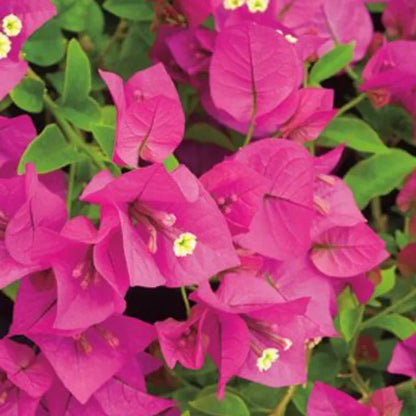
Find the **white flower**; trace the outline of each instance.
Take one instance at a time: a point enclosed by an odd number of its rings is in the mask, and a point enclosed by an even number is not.
[[[173,248],[174,253],[178,257],[184,257],[188,255],[192,255],[196,247],[197,243],[197,238],[193,233],[187,232],[182,234],[174,241]]]
[[[247,4],[249,11],[253,13],[260,12],[264,12],[267,10],[269,3],[270,0],[247,0]]]
[[[4,32],[7,36],[12,37],[18,36],[21,32],[23,27],[22,21],[15,15],[14,14],[10,14],[3,18],[2,25],[2,27]]]
[[[9,38],[5,35],[2,33],[0,33],[0,59],[6,58],[11,50],[11,42]]]
[[[273,363],[277,361],[279,357],[279,352],[277,349],[273,348],[267,348],[263,350],[262,354],[257,360],[257,361],[256,365],[260,372],[263,372],[267,371],[272,367]]]
[[[240,7],[244,5],[246,0],[224,0],[223,3],[224,8],[228,10],[235,10]]]

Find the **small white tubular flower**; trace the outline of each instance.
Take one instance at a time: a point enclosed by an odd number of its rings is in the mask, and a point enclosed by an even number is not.
[[[11,42],[9,38],[5,35],[2,33],[0,33],[0,59],[6,58],[11,50]]]
[[[184,257],[190,255],[192,255],[196,247],[197,243],[197,238],[193,233],[187,232],[182,234],[174,241],[173,248],[174,253],[178,257]]]
[[[279,352],[277,349],[273,348],[267,348],[263,350],[262,354],[257,360],[257,361],[256,365],[260,372],[263,372],[267,371],[272,367],[273,363],[277,361],[279,357]]]
[[[3,18],[2,23],[2,27],[5,34],[10,37],[14,37],[19,35],[21,33],[23,26],[22,22],[17,16],[13,14],[10,14]]]
[[[253,13],[260,12],[264,12],[267,10],[269,3],[270,0],[247,0],[247,4],[249,11]]]
[[[223,0],[223,5],[225,9],[230,10],[235,10],[245,4],[246,0]]]

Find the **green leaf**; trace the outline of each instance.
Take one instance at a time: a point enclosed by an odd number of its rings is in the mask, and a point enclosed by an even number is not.
[[[402,140],[406,141],[409,143],[413,144],[413,121],[411,116],[404,108],[397,106],[386,106],[376,110],[367,99],[358,105],[358,108],[364,119],[370,123],[379,133],[385,142],[394,144]]]
[[[188,128],[185,135],[186,138],[205,144],[214,144],[224,148],[231,151],[235,151],[235,147],[232,141],[227,135],[211,125],[206,123],[195,123]]]
[[[353,42],[346,45],[339,45],[321,57],[312,68],[309,77],[309,84],[313,86],[317,86],[323,81],[331,77],[339,72],[349,64],[352,60],[355,46]]]
[[[100,117],[100,108],[98,104],[93,98],[87,97],[86,100],[80,103],[73,104],[72,106],[63,106],[59,107],[58,111],[66,118],[72,122],[75,126],[83,130],[90,131],[92,130],[92,125],[99,121]]]
[[[104,8],[110,12],[121,18],[138,21],[146,21],[150,22],[153,18],[153,10],[151,6],[147,3],[143,1],[137,0],[106,0],[103,5]]]
[[[296,390],[292,400],[295,405],[297,409],[302,415],[306,415],[307,408],[307,404],[313,387],[313,383],[312,382],[308,382],[306,386],[306,388],[302,387],[298,387]],[[328,368],[326,364],[325,367],[321,367],[324,368]]]
[[[337,319],[339,329],[344,338],[347,342],[351,341],[357,332],[359,328],[363,316],[363,312],[364,308],[363,305],[359,305],[357,301],[350,288],[346,288],[341,294],[338,298],[339,313]]]
[[[337,375],[341,370],[341,362],[333,353],[325,352],[318,351],[312,355],[309,367],[308,374],[308,380],[313,382],[314,381],[320,381],[333,386],[334,381],[337,377]],[[324,367],[326,370],[325,372],[321,372]]]
[[[100,124],[93,124],[91,127],[92,133],[94,138],[100,146],[106,155],[111,159],[113,155],[114,144],[115,138],[115,131],[114,127],[109,126]]]
[[[74,147],[67,142],[56,124],[51,124],[46,127],[39,136],[36,137],[31,143],[23,154],[19,164],[18,171],[20,174],[24,172],[25,164],[31,162],[35,164],[38,173],[45,173],[57,170],[79,160],[80,154],[76,151]]]
[[[63,106],[75,108],[86,101],[89,96],[91,88],[91,71],[89,58],[82,49],[77,40],[73,39],[69,42],[67,55],[65,76],[63,93],[61,101],[60,101]]]
[[[215,416],[250,416],[250,413],[246,405],[242,399],[235,395],[231,393],[227,392],[225,397],[222,401],[218,401],[215,393],[213,393],[200,397],[193,401],[189,403],[191,407],[208,415]]]
[[[31,113],[38,113],[42,111],[44,102],[43,101],[43,97],[45,89],[45,84],[41,81],[36,79],[28,78],[24,78],[22,82],[16,87],[11,91],[10,96],[14,103],[21,109]]]
[[[7,286],[0,290],[4,293],[4,294],[12,300],[15,301],[20,284],[20,282],[18,281],[16,281]]]
[[[344,178],[345,182],[349,185],[353,192],[358,206],[362,209],[367,205],[372,198],[388,194],[402,183],[403,179],[416,168],[416,158],[402,150],[396,149],[390,149],[388,152],[377,154],[353,166]]]
[[[395,229],[395,240],[399,248],[402,249],[409,243],[409,236],[405,233],[402,231],[397,229],[396,231]]]
[[[63,35],[59,26],[55,20],[50,20],[30,37],[23,46],[23,50],[25,54],[25,57],[28,61],[41,66],[48,66],[53,65],[61,61],[65,54],[66,39]]]
[[[106,66],[126,79],[130,78],[134,73],[151,65],[149,54],[149,50],[154,41],[155,36],[149,29],[149,22],[138,22],[130,25],[126,37],[122,43],[113,47],[107,55],[105,60]]]
[[[370,327],[374,327],[386,330],[392,333],[402,340],[407,338],[416,333],[416,323],[408,318],[398,314],[392,314],[388,315],[383,315],[379,317],[375,317],[371,322],[370,326],[365,326],[366,328]]]
[[[335,147],[346,142],[347,147],[351,148],[358,151],[372,153],[382,153],[389,150],[382,141],[376,132],[366,123],[358,118],[348,117],[339,117],[334,119],[324,131],[319,139],[319,144],[324,146]]]
[[[372,298],[376,298],[387,293],[394,288],[396,280],[396,266],[393,266],[388,269],[382,270],[381,273],[382,280],[381,281],[375,288]]]
[[[254,383],[243,384],[239,390],[240,396],[244,398],[250,409],[254,409],[265,408],[270,409],[270,411],[276,407],[286,392],[286,388],[274,388]]]
[[[94,138],[100,146],[106,155],[111,159],[113,155],[115,136],[116,110],[114,106],[105,106],[100,109],[101,113],[99,122],[91,125],[91,130]]]
[[[89,8],[92,0],[53,0],[57,6],[58,10],[58,14],[56,18],[57,23],[65,30],[78,33],[84,31],[88,24]]]
[[[87,21],[88,23],[86,27],[86,31],[91,37],[95,39],[102,35],[105,25],[105,20],[103,11],[101,7],[94,1],[92,1],[87,9]]]

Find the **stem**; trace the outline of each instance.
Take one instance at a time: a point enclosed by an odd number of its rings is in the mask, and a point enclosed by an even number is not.
[[[356,361],[354,357],[350,356],[349,358],[348,356],[348,363],[351,374],[351,379],[352,383],[356,386],[358,390],[361,394],[364,400],[368,398],[371,393],[366,382],[364,381],[359,372],[356,365]]]
[[[362,93],[339,109],[336,115],[336,117],[338,117],[345,113],[356,106],[357,105],[362,101],[367,98],[367,94],[366,93]]]
[[[69,170],[68,183],[67,204],[67,209],[69,218],[71,218],[71,213],[73,197],[73,187],[75,182],[76,170],[76,163],[74,163],[70,165]]]
[[[285,394],[282,399],[278,405],[272,412],[269,416],[284,416],[287,407],[290,402],[296,391],[297,386],[296,385],[292,385],[290,386],[289,386]]]
[[[357,368],[355,354],[359,333],[359,329],[355,334],[350,342],[348,349],[349,350],[348,354],[347,361],[350,371],[350,377],[351,381],[362,395],[363,399],[367,399],[370,395],[370,391],[368,385],[363,379]],[[364,314],[364,306],[360,304],[360,314],[357,321],[361,322]]]
[[[191,313],[191,310],[189,300],[187,295],[186,288],[183,286],[180,288],[183,301],[185,306],[186,312],[187,317],[189,318]]]
[[[407,295],[398,300],[393,304],[379,313],[368,319],[363,322],[360,326],[360,331],[367,328],[371,327],[372,323],[380,317],[383,316],[387,315],[396,311],[397,310],[404,304],[416,296],[416,288],[412,289]]]
[[[382,211],[381,200],[378,196],[377,198],[374,198],[371,202],[371,211],[373,219],[375,223],[375,226],[378,232],[385,232],[386,228],[386,218]]]
[[[44,98],[45,105],[52,114],[63,132],[70,142],[83,151],[90,157],[99,170],[105,170],[106,166],[103,162],[91,148],[84,141],[73,129],[66,119],[60,115],[57,109],[57,106],[49,96],[45,93]]]
[[[348,75],[352,80],[356,82],[360,81],[360,77],[359,76],[352,68],[349,64],[345,67],[345,70]]]

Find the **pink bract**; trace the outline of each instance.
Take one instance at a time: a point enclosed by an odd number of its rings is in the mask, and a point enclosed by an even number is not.
[[[111,93],[117,109],[117,125],[114,161],[128,166],[137,167],[140,159],[152,162],[161,162],[173,152],[183,138],[184,130],[184,115],[175,86],[161,63],[133,75],[125,85],[120,77],[116,74],[100,71],[100,75],[106,83]]]

